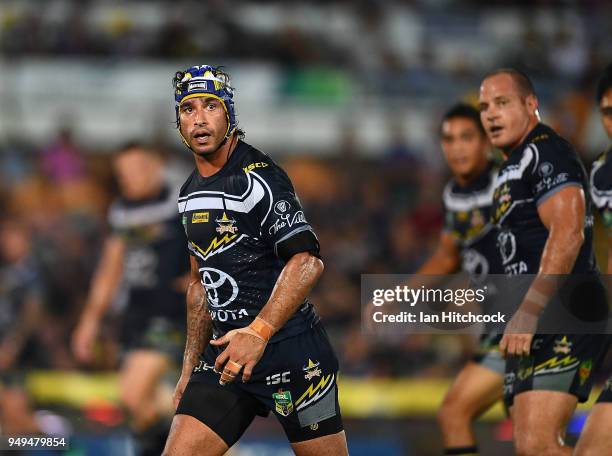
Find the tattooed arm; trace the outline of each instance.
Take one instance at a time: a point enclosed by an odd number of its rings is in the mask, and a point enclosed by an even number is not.
[[[174,392],[173,399],[174,405],[176,409],[191,375],[193,369],[199,361],[199,356],[204,350],[206,343],[212,338],[212,322],[207,309],[205,292],[201,284],[197,263],[194,257],[191,257],[191,274],[186,296],[187,314],[187,334],[181,375]]]

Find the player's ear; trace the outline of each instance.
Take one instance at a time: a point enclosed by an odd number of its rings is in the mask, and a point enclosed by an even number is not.
[[[534,113],[537,115],[538,111],[538,107],[539,105],[538,100],[536,96],[532,94],[531,94],[526,97],[525,101],[527,108],[530,113]]]

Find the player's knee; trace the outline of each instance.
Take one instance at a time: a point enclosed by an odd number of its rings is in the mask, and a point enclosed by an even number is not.
[[[444,400],[438,412],[437,417],[439,424],[444,428],[450,428],[465,424],[470,422],[472,418],[472,414],[470,411],[468,406],[455,395],[447,395]]]
[[[560,450],[558,441],[550,441],[532,433],[523,433],[515,436],[515,447],[517,456],[554,456],[559,454]]]

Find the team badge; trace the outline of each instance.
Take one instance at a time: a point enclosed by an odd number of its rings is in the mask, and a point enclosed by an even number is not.
[[[555,340],[555,346],[553,347],[553,351],[555,354],[559,354],[559,353],[567,355],[571,352],[572,342],[568,341],[566,336],[565,336],[560,340]]]
[[[580,365],[578,373],[579,373],[580,383],[581,387],[586,382],[590,375],[592,368],[592,360],[589,359],[582,362]]]
[[[315,377],[320,377],[322,373],[321,369],[319,368],[319,364],[318,360],[315,364],[310,358],[308,361],[308,365],[307,365],[303,367],[303,371],[305,372],[305,376],[303,377],[307,380],[310,380]]]
[[[290,391],[282,391],[282,389],[275,393],[272,394],[275,404],[275,408],[276,412],[285,417],[291,414],[294,408]]]
[[[218,218],[214,221],[219,225],[215,230],[220,234],[228,233],[235,234],[239,228],[233,225],[237,222],[233,219],[229,219],[224,211],[223,215],[220,219]]]

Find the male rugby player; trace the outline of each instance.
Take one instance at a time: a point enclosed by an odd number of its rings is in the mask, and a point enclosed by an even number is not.
[[[87,363],[93,360],[95,343],[102,319],[123,288],[126,293],[127,306],[121,318],[120,342],[123,356],[120,374],[120,399],[130,414],[132,428],[139,437],[141,454],[161,454],[170,425],[168,418],[172,411],[172,404],[164,404],[160,388],[164,374],[179,362],[184,340],[185,314],[184,297],[189,268],[188,259],[183,254],[185,235],[176,214],[176,193],[166,181],[163,172],[164,163],[157,153],[142,145],[131,144],[117,152],[113,159],[113,166],[122,196],[111,206],[108,217],[112,232],[106,242],[80,321],[73,336],[73,350],[78,360]]]
[[[191,256],[191,279],[187,295],[188,326],[182,373],[175,391],[176,412],[164,455],[222,455],[241,437],[256,415],[266,416],[271,410],[281,424],[296,455],[339,455],[348,454],[337,397],[338,362],[313,306],[306,298],[323,271],[318,241],[306,218],[288,176],[268,156],[242,141],[243,133],[238,129],[229,76],[218,68],[202,64],[177,73],[174,79],[177,125],[181,137],[193,154],[196,168],[180,190],[179,207]]]
[[[487,75],[480,86],[479,104],[482,122],[492,144],[502,150],[507,157],[499,172],[494,195],[493,220],[499,227],[498,243],[505,272],[510,275],[536,274],[518,309],[506,327],[499,349],[507,356],[504,392],[507,405],[512,406],[515,448],[519,455],[549,455],[572,454],[563,441],[565,427],[578,402],[587,400],[592,384],[592,370],[598,361],[606,337],[597,335],[535,334],[540,315],[557,290],[555,282],[550,275],[589,274],[596,278],[596,268],[592,247],[592,219],[590,215],[587,176],[573,147],[546,125],[539,123],[538,102],[532,83],[526,75],[514,69],[502,69]],[[606,305],[598,302],[583,302],[584,307]]]
[[[610,377],[592,410],[576,447],[575,454],[581,456],[592,456],[608,454],[612,454],[612,377]],[[600,212],[608,233],[608,250],[607,273],[612,275],[612,222],[612,147],[608,147],[594,162],[590,178],[592,199],[595,205]],[[596,95],[601,115],[601,120],[608,137],[612,140],[612,63],[606,67],[597,87]]]
[[[468,272],[474,283],[485,283],[488,274],[502,274],[501,262],[496,245],[496,231],[489,223],[495,179],[498,169],[490,159],[490,146],[477,109],[467,104],[459,104],[452,107],[444,116],[440,127],[441,147],[454,177],[446,185],[443,196],[445,211],[445,226],[441,233],[437,249],[416,274],[444,275],[455,272],[460,268]],[[445,454],[459,455],[476,454],[478,450],[471,422],[502,398],[503,386],[504,362],[497,348],[500,336],[483,334],[479,346],[478,355],[461,370],[445,397],[438,416],[444,440]]]

